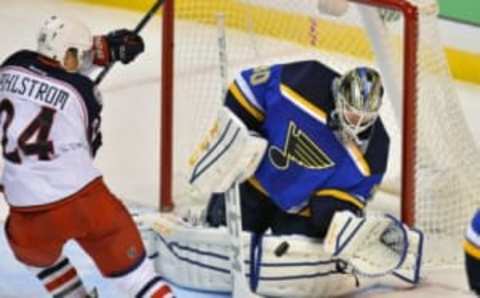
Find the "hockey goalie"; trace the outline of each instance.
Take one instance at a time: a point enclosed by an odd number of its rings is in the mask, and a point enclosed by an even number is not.
[[[379,114],[384,93],[381,75],[374,68],[358,67],[341,74],[318,61],[300,61],[243,70],[229,86],[223,107],[219,110],[215,123],[190,160],[191,169],[190,184],[196,193],[211,194],[203,223],[174,218],[157,220],[154,227],[160,238],[158,263],[163,275],[174,282],[187,287],[220,292],[234,292],[234,298],[258,295],[273,297],[316,297],[341,295],[361,287],[364,279],[389,276],[398,277],[410,286],[419,282],[423,237],[421,232],[407,227],[391,215],[365,215],[364,209],[374,194],[375,187],[380,184],[386,170],[389,148],[389,138]],[[236,295],[240,283],[244,295]]]

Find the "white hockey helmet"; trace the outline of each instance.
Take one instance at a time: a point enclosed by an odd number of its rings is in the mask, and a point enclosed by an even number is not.
[[[38,52],[46,56],[62,63],[68,49],[73,49],[77,51],[77,57],[79,61],[79,69],[85,69],[91,66],[93,59],[93,37],[88,27],[76,20],[71,18],[64,18],[56,16],[51,16],[43,23],[38,36],[37,42],[38,48]]]
[[[376,120],[379,114],[379,110],[382,104],[382,99],[384,91],[380,74],[374,69],[367,67],[358,67],[349,71],[342,76],[334,80],[333,85],[333,92],[335,99],[335,109],[342,131],[351,138],[358,142],[358,135],[370,127]]]

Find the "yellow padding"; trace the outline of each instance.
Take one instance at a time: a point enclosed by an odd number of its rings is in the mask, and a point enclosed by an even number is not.
[[[148,9],[152,6],[153,6],[154,1],[152,0],[147,1],[147,0],[143,1],[135,0],[68,0],[66,1],[76,2],[80,2],[89,4],[94,5],[101,5],[121,8],[138,11],[148,11]]]
[[[316,116],[315,118],[326,125],[327,117],[327,116],[326,112],[321,109],[313,104],[308,100],[286,85],[282,84],[280,87],[282,94],[292,101],[292,102],[301,107],[308,112],[308,111],[312,114]]]
[[[256,189],[266,196],[269,196],[268,192],[266,191],[260,183],[255,177],[252,177],[247,180],[255,189]]]
[[[347,144],[348,150],[353,156],[356,164],[361,173],[365,176],[371,176],[371,171],[370,167],[363,154],[358,147],[354,144],[349,144],[348,146]]]
[[[299,215],[305,217],[311,217],[311,211],[310,207],[307,207],[303,209],[296,215]]]
[[[254,117],[257,121],[262,122],[264,118],[263,112],[259,110],[246,98],[238,87],[235,83],[232,83],[229,88],[229,90],[240,105]]]
[[[480,54],[473,53],[461,50],[449,48],[446,48],[446,54],[450,67],[453,76],[457,79],[471,82],[475,83],[480,84]]]
[[[337,199],[351,203],[358,207],[358,208],[363,209],[365,205],[363,203],[353,196],[347,193],[337,190],[324,190],[314,193],[317,195],[322,196],[331,196]],[[307,207],[298,212],[297,215],[299,215],[305,217],[311,217],[311,208]]]
[[[464,244],[464,249],[467,254],[475,258],[480,260],[480,248],[475,245],[469,241],[465,239]]]
[[[335,198],[336,199],[350,203],[356,206],[361,209],[365,207],[364,203],[354,196],[342,191],[333,189],[324,189],[326,190],[317,191],[314,195],[321,196],[330,196]]]
[[[219,11],[227,15],[237,15],[232,12],[239,13],[238,18],[225,18],[226,26],[248,32],[252,30],[256,33],[292,42],[309,48],[345,54],[363,60],[373,60],[373,53],[364,31],[357,27],[345,24],[341,25],[333,23],[327,20],[322,20],[274,9],[245,4],[240,1],[224,0],[175,0],[176,11],[183,11],[176,17],[213,25],[216,20],[215,16]],[[446,55],[452,73],[455,78],[480,84],[480,54],[452,48],[446,48]],[[79,2],[96,5],[104,5],[146,12],[152,5],[154,0],[66,0],[73,2]],[[192,13],[191,5],[201,8],[201,14]],[[242,15],[247,16],[246,11],[251,17],[252,23],[244,22]],[[341,39],[334,38],[338,36],[345,36]],[[352,44],[357,45],[352,48]]]

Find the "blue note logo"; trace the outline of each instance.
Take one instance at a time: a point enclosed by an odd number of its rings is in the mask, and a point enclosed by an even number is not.
[[[322,149],[317,146],[307,134],[297,127],[297,126],[294,122],[290,122],[289,125],[285,143],[283,149],[275,146],[271,146],[268,153],[270,160],[275,167],[281,170],[285,170],[289,168],[291,160],[299,165],[309,169],[326,169],[334,166],[335,164],[326,154]]]

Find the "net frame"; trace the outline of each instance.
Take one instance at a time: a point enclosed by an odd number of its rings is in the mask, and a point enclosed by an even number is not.
[[[398,11],[403,14],[405,20],[404,25],[404,55],[403,76],[403,108],[402,147],[401,208],[402,220],[410,225],[414,225],[414,216],[413,212],[415,204],[415,171],[416,149],[415,145],[416,133],[416,69],[418,30],[418,7],[405,0],[348,0],[361,4]],[[161,211],[166,212],[173,210],[174,202],[172,191],[173,179],[173,114],[174,100],[173,96],[174,84],[174,65],[175,9],[175,0],[166,0],[163,8],[162,51],[162,93],[161,124],[160,177],[159,205]]]
[[[396,116],[400,130],[398,138],[402,142],[395,147],[401,148],[400,177],[395,178],[401,182],[398,187],[394,186],[393,192],[401,197],[400,204],[402,220],[411,226],[418,226],[428,233],[426,244],[435,247],[426,249],[434,255],[423,259],[435,267],[439,264],[460,264],[462,259],[461,249],[450,244],[462,237],[467,223],[474,210],[464,210],[480,203],[474,191],[462,191],[462,195],[455,193],[460,187],[454,184],[480,189],[480,163],[476,161],[457,162],[455,155],[473,157],[480,156],[472,137],[466,133],[460,137],[451,132],[446,140],[432,140],[424,137],[431,137],[432,130],[424,124],[427,117],[435,117],[436,112],[445,113],[434,120],[433,137],[442,136],[443,122],[454,122],[453,127],[469,130],[456,106],[445,107],[446,102],[456,102],[457,96],[452,88],[451,78],[445,56],[439,40],[437,24],[438,5],[435,0],[347,0],[352,4],[357,4],[370,8],[383,8],[398,12],[403,16],[402,21],[398,23],[402,38],[402,44],[392,44],[398,49],[384,49],[383,40],[375,40],[369,31],[368,38],[377,60],[382,60],[393,52],[393,56],[400,54],[401,59],[393,58],[401,67],[389,69],[387,65],[380,69],[384,77],[387,93],[395,93],[395,112],[400,111]],[[163,70],[162,91],[163,95],[162,124],[162,153],[161,162],[160,205],[162,211],[171,211],[178,200],[173,198],[173,169],[174,154],[181,155],[173,151],[174,137],[173,129],[174,101],[174,74],[174,39],[175,33],[174,0],[167,0],[163,22]],[[372,20],[378,18],[377,11],[373,9],[360,9],[364,27],[367,31],[379,28]],[[434,145],[454,157],[446,160],[431,155]],[[437,184],[445,181],[452,184],[440,189],[434,189],[427,184]],[[464,143],[460,149],[452,149],[448,142]],[[264,3],[251,0],[222,1],[222,3],[239,2]],[[439,78],[445,86],[429,88],[435,84]],[[266,2],[290,3],[285,0],[266,0]],[[255,40],[255,32],[244,27]],[[450,174],[439,173],[439,170],[452,170]],[[427,107],[438,103],[445,105],[442,107]],[[451,246],[443,252],[438,254],[438,248],[445,248]],[[189,1],[179,0],[176,2],[184,5]],[[449,219],[449,211],[456,219]],[[398,83],[398,77],[402,77],[402,84]],[[421,100],[426,96],[434,100]],[[309,0],[296,0],[303,3]],[[437,102],[440,95],[442,103]],[[387,43],[392,41],[385,37]],[[211,19],[209,25],[214,25]],[[363,44],[357,46],[363,49]],[[212,79],[218,80],[218,76]]]

